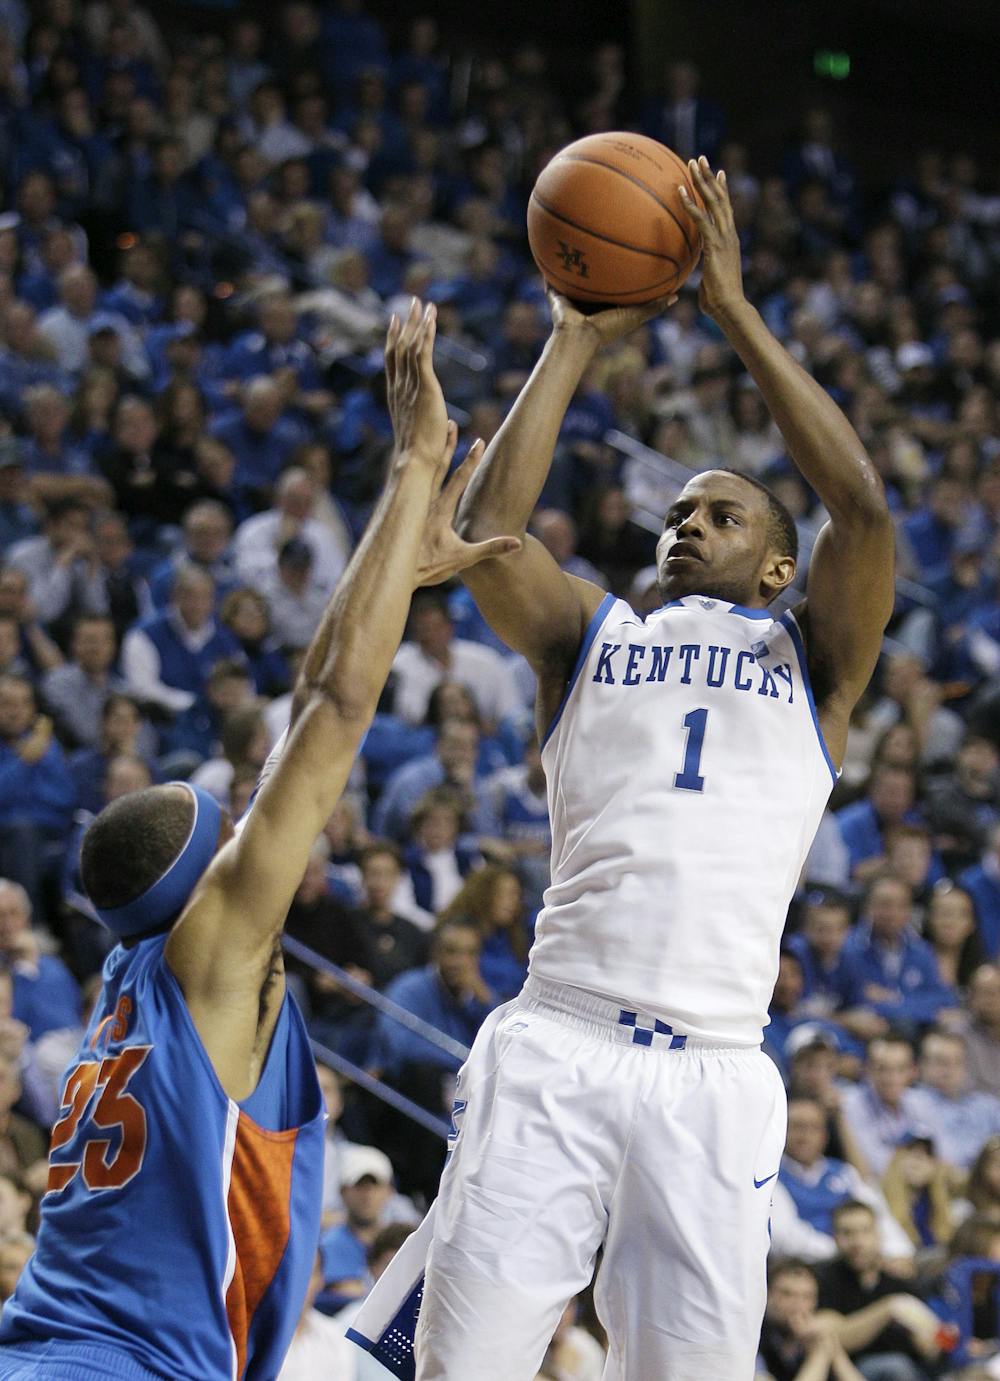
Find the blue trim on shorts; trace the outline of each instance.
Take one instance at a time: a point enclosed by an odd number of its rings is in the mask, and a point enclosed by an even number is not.
[[[840,774],[833,761],[822,734],[807,665],[806,655],[801,633],[794,615],[789,608],[777,621],[788,632],[797,657],[811,715],[819,744],[830,771],[835,786],[838,781]]]
[[[605,595],[590,621],[584,634],[575,664],[561,701],[547,729],[541,744],[541,749],[545,747],[558,725],[596,637],[616,600],[615,596],[609,592]]]
[[[383,1330],[378,1340],[373,1341],[350,1326],[346,1331],[345,1336],[380,1363],[390,1374],[402,1381],[415,1381],[416,1372],[415,1341],[416,1328],[423,1296],[425,1276],[422,1272],[416,1284],[401,1304],[396,1313]]]

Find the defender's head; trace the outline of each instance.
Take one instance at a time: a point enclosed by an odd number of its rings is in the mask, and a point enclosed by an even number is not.
[[[82,847],[81,867],[83,884],[102,922],[121,940],[131,940],[167,929],[180,914],[215,853],[234,835],[232,820],[206,791],[186,783],[175,782],[129,793],[107,806],[87,830]]]
[[[729,470],[710,470],[691,479],[667,512],[664,529],[657,545],[658,586],[664,603],[691,594],[702,594],[747,607],[766,607],[796,576],[797,535],[793,519],[780,500],[756,480]]]

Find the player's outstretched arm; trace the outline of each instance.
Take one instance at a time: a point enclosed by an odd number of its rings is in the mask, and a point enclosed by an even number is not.
[[[846,742],[846,718],[873,673],[894,599],[894,530],[880,478],[851,424],[818,383],[784,349],[743,294],[739,243],[724,172],[713,175],[705,158],[689,162],[692,179],[703,200],[703,211],[681,186],[680,193],[701,231],[704,255],[700,307],[715,320],[753,378],[783,436],[792,459],[831,515],[813,549],[807,584],[807,647],[818,700],[827,710],[824,732],[832,754],[840,759]]]
[[[666,301],[639,308],[613,308],[587,317],[574,309],[567,299],[550,290],[553,328],[539,361],[485,455],[459,510],[459,527],[464,536],[479,540],[510,531],[526,538],[521,553],[504,563],[486,562],[462,576],[494,631],[532,664],[541,677],[571,669],[585,628],[606,592],[589,583],[566,577],[540,543],[524,534],[549,472],[558,435],[569,403],[596,351],[603,345],[628,334],[664,308]]]
[[[329,605],[307,655],[296,694],[297,718],[282,754],[262,788],[240,836],[221,850],[167,944],[167,957],[201,1029],[196,1008],[201,1000],[211,1007],[219,993],[257,989],[295,891],[305,871],[309,850],[339,798],[400,642],[414,585],[446,579],[474,561],[519,548],[517,539],[498,537],[477,546],[462,541],[452,528],[453,515],[478,460],[478,447],[444,489],[440,489],[456,442],[431,361],[436,320],[432,307],[422,314],[416,301],[406,324],[390,324],[385,366],[396,441],[387,482],[373,517]]]

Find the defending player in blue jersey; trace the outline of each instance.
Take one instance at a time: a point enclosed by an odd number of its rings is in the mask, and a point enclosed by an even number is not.
[[[644,617],[584,580],[566,576],[541,544],[529,538],[517,557],[471,570],[465,580],[493,630],[528,659],[538,677],[537,719],[553,834],[552,867],[523,993],[485,1022],[458,1082],[450,1156],[429,1218],[404,1246],[355,1319],[353,1336],[403,1376],[429,1381],[531,1381],[566,1302],[586,1285],[603,1246],[595,1298],[610,1341],[605,1381],[751,1381],[763,1309],[770,1198],[784,1141],[785,1097],[779,1074],[760,1049],[787,907],[843,757],[850,713],[872,674],[893,602],[893,528],[877,474],[845,416],[774,338],[743,294],[740,246],[725,181],[702,160],[688,167],[705,209],[687,201],[705,245],[700,301],[744,364],[783,434],[789,455],[831,515],[812,551],[805,601],[777,616],[768,607],[795,579],[795,526],[779,501],[753,479],[717,469],[692,478],[672,502],[658,546],[659,609]],[[614,309],[586,316],[553,294],[554,333],[462,502],[460,528],[470,538],[525,530],[545,481],[564,413],[598,347],[635,329],[657,309]],[[405,1339],[418,1309],[415,1365]],[[417,1278],[427,1249],[423,1303]]]
[[[480,454],[477,448],[439,495],[456,440],[431,363],[436,317],[415,301],[406,324],[390,324],[385,364],[395,444],[384,494],[307,653],[296,692],[291,733],[239,833],[207,793],[178,782],[126,796],[101,813],[83,841],[82,877],[101,918],[120,940],[107,959],[102,993],[62,1093],[36,1252],[4,1310],[0,1334],[0,1378],[265,1381],[276,1376],[299,1316],[319,1239],[323,1145],[321,1098],[303,1022],[285,986],[279,935],[312,846],[340,795],[399,643],[414,585],[441,581],[475,560],[517,549],[517,539],[467,545],[452,531],[452,515]]]

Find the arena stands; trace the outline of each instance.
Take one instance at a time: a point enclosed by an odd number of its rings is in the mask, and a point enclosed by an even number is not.
[[[1000,1349],[996,1288],[1000,1226],[1000,190],[962,149],[912,149],[908,165],[863,186],[828,110],[790,111],[786,143],[754,165],[718,91],[697,102],[650,107],[628,95],[621,49],[600,49],[585,88],[560,89],[534,44],[499,57],[453,47],[427,16],[384,23],[357,0],[296,0],[204,26],[125,0],[0,0],[0,876],[1,1050],[5,1089],[0,1145],[0,1282],[9,1294],[44,1177],[40,1134],[55,1118],[54,1084],[108,945],[75,876],[81,827],[103,803],[145,781],[195,775],[239,815],[264,756],[284,729],[297,661],[368,517],[391,443],[379,346],[388,318],[416,292],[438,304],[437,367],[466,451],[478,435],[489,441],[539,356],[549,325],[543,289],[526,249],[525,205],[537,169],[569,138],[621,125],[710,142],[728,177],[743,244],[746,290],[772,328],[845,410],[878,467],[897,521],[899,592],[881,666],[855,716],[846,763],[790,916],[768,1047],[800,1101],[776,1201],[774,1251],[797,1259],[774,1274],[762,1369],[791,1377],[815,1347],[844,1348],[869,1378],[959,1377]],[[542,887],[548,834],[541,769],[531,748],[533,680],[458,588],[420,600],[346,799],[312,862],[289,927],[326,958],[464,1043],[492,1007],[518,988]],[[536,528],[559,563],[648,608],[651,559],[664,510],[692,470],[733,466],[771,485],[793,512],[806,554],[824,517],[737,360],[697,305],[697,273],[673,310],[594,363],[569,410]],[[426,1199],[446,1150],[425,1128],[414,1139],[367,1093],[331,1087],[330,1171],[325,1309],[365,1292],[387,1228],[416,1216],[382,1173]],[[372,1011],[328,974],[294,963],[292,981],[321,1042],[445,1118],[457,1063]],[[840,1298],[848,1315],[885,1295],[913,1297],[859,1344],[795,1322]],[[568,1314],[541,1373],[551,1379],[599,1376],[591,1339]],[[358,1183],[381,1185],[376,1214]]]

